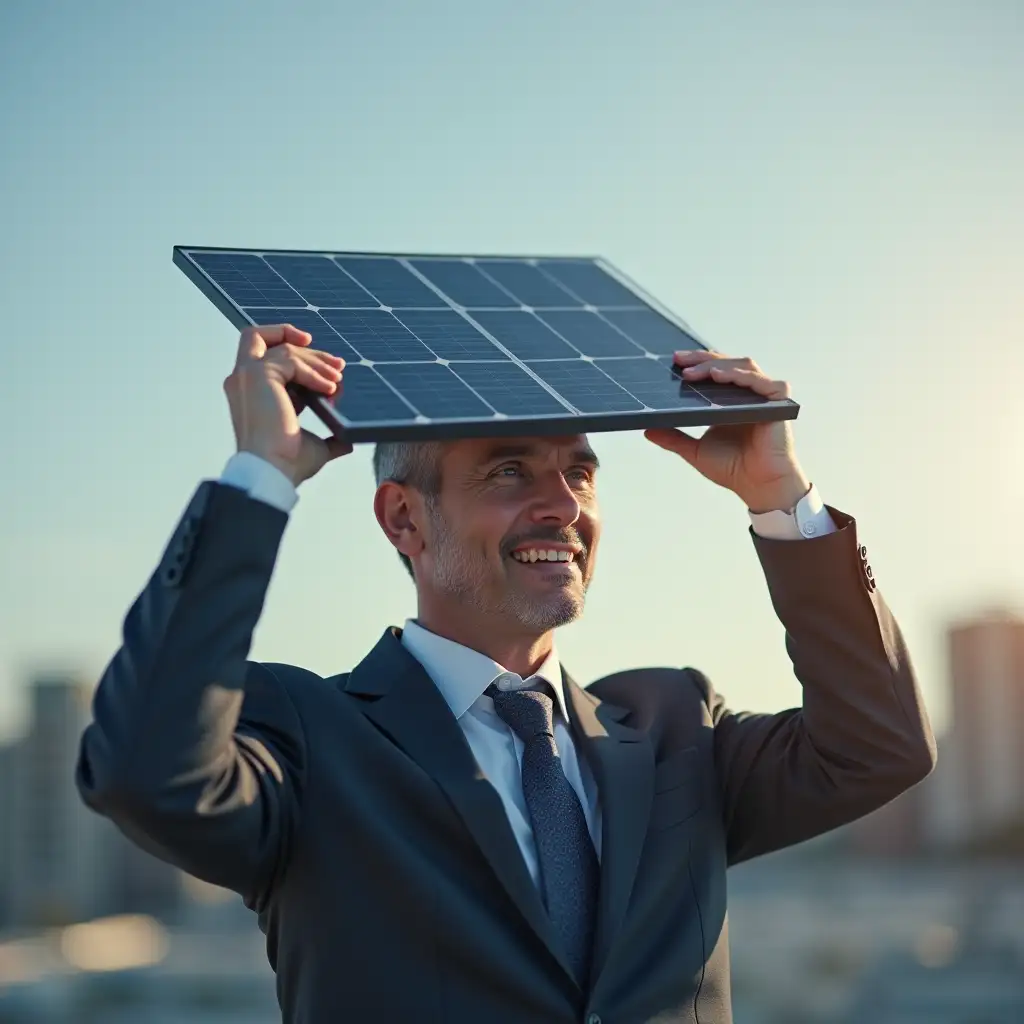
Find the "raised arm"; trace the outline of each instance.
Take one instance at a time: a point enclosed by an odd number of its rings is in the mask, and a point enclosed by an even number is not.
[[[285,386],[293,380],[329,394],[340,377],[340,360],[309,350],[309,335],[280,326],[247,330],[241,337],[237,365],[226,384],[239,449],[224,483],[203,483],[180,521],[158,567],[125,619],[122,645],[103,674],[95,695],[93,719],[82,738],[75,780],[85,803],[113,820],[137,845],[201,878],[232,889],[258,904],[283,864],[299,818],[306,761],[302,726],[286,687],[270,668],[248,662],[252,633],[259,619],[287,519],[286,503],[272,495],[275,483],[289,490],[346,449],[301,432]]]
[[[711,713],[729,861],[735,863],[812,838],[854,820],[886,804],[927,776],[935,764],[935,743],[910,658],[898,626],[868,572],[851,518],[831,509],[838,531],[809,542],[764,539],[754,534],[754,543],[764,568],[773,605],[785,631],[787,649],[803,691],[802,707],[773,715],[730,711],[705,676],[692,672]]]
[[[763,566],[774,607],[785,629],[787,648],[803,692],[802,707],[772,715],[732,712],[702,674],[690,670],[714,725],[714,744],[731,864],[811,838],[880,807],[925,777],[935,764],[935,743],[901,632],[879,593],[851,518],[824,506],[798,463],[790,421],[712,427],[699,440],[675,430],[648,430],[648,439],[677,455],[711,481],[739,495],[750,512],[755,545]],[[790,397],[787,382],[769,379],[752,360],[698,351],[676,353],[675,360],[685,380],[735,384],[777,402]]]

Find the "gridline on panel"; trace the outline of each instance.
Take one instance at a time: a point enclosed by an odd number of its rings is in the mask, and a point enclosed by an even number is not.
[[[706,348],[686,332],[652,309],[632,309],[628,310],[602,310],[602,316],[616,328],[646,350],[657,355],[670,355],[679,350],[698,350]]]
[[[516,363],[508,361],[503,363],[482,363],[464,362],[452,364],[450,369],[470,386],[496,411],[510,417],[520,418],[565,415],[569,409]]]
[[[372,368],[357,364],[344,369],[340,394],[331,401],[334,408],[349,421],[355,423],[380,423],[401,421],[412,422],[416,414],[384,381]]]
[[[258,256],[248,254],[195,252],[192,258],[238,307],[255,306],[306,306],[307,302]]]
[[[575,358],[579,353],[534,314],[520,310],[492,310],[488,311],[473,311],[470,315],[493,337],[515,357],[521,360],[556,358]]]
[[[536,315],[584,355],[592,357],[625,356],[635,356],[642,353],[637,346],[608,323],[597,313],[584,310],[565,311],[540,311]]]
[[[643,357],[639,358],[595,360],[593,364],[651,409],[664,411],[677,409],[708,407],[709,403],[680,379],[672,370],[670,360],[658,361]]]
[[[256,326],[267,326],[279,324],[290,324],[300,330],[309,333],[312,337],[311,347],[342,357],[347,363],[357,361],[360,357],[351,346],[347,344],[317,312],[307,308],[293,309],[271,308],[248,308],[243,311],[253,320]]]
[[[383,305],[395,308],[448,308],[448,303],[394,258],[384,257],[335,256],[333,260]]]
[[[540,262],[539,266],[582,302],[597,307],[643,307],[643,303],[634,293],[604,271],[592,261],[547,259]]]
[[[494,411],[476,394],[447,366],[436,363],[384,364],[376,367],[378,373],[413,406],[423,415],[433,420],[476,418],[485,418],[493,416]]]
[[[367,310],[321,309],[320,314],[363,358],[375,362],[399,362],[434,361],[435,353],[401,323],[389,312],[379,309]]]
[[[377,308],[379,303],[327,256],[279,255],[268,254],[265,258],[267,263],[314,307]]]
[[[592,363],[581,359],[570,361],[548,361],[532,362],[528,364],[531,370],[582,413],[615,413],[641,410],[644,405]]]
[[[461,259],[415,259],[410,261],[411,265],[438,288],[454,303],[463,307],[498,308],[509,308],[521,305],[519,301],[511,296],[472,265]]]
[[[451,361],[462,360],[505,360],[509,357],[500,350],[470,322],[453,310],[395,310],[394,315],[399,320],[440,358]]]
[[[548,307],[574,307],[579,305],[579,301],[539,268],[523,261],[490,259],[476,260],[477,268],[494,280],[524,305],[535,308]]]

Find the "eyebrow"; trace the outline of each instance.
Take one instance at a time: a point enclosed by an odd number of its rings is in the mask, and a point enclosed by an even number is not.
[[[500,443],[490,447],[485,453],[484,462],[490,463],[504,459],[528,457],[538,454],[539,446],[535,444]],[[600,462],[595,452],[588,446],[581,446],[574,450],[571,457],[572,463],[580,463],[591,466],[595,470],[600,467]]]

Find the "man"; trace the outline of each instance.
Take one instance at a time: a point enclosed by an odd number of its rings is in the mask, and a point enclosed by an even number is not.
[[[726,866],[810,838],[876,809],[922,779],[934,767],[934,743],[900,632],[878,591],[852,518],[822,506],[794,453],[789,423],[713,428],[699,440],[669,429],[646,436],[740,498],[751,514],[753,539],[803,692],[803,707],[774,715],[733,714],[700,671],[678,668],[621,671],[581,690],[558,663],[552,631],[580,616],[598,548],[597,458],[584,436],[378,445],[375,516],[416,582],[417,617],[386,633],[354,671],[326,679],[294,666],[246,661],[297,485],[348,449],[300,430],[286,386],[294,382],[328,395],[338,388],[344,363],[310,347],[310,336],[285,325],[244,330],[236,367],[225,383],[238,445],[221,481],[201,484],[152,578],[126,618],[123,645],[101,678],[76,775],[83,799],[147,850],[201,878],[239,892],[260,917],[285,1021],[298,1024],[368,1021],[469,1024],[694,1022],[724,1024],[731,1020],[726,915]],[[699,352],[677,354],[684,377],[734,383],[775,398],[789,393],[750,361]]]

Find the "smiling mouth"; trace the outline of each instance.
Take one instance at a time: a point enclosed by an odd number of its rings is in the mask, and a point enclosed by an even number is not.
[[[540,563],[548,565],[553,564],[564,565],[576,563],[577,551],[570,549],[535,547],[515,549],[509,557],[522,564],[529,564]]]

